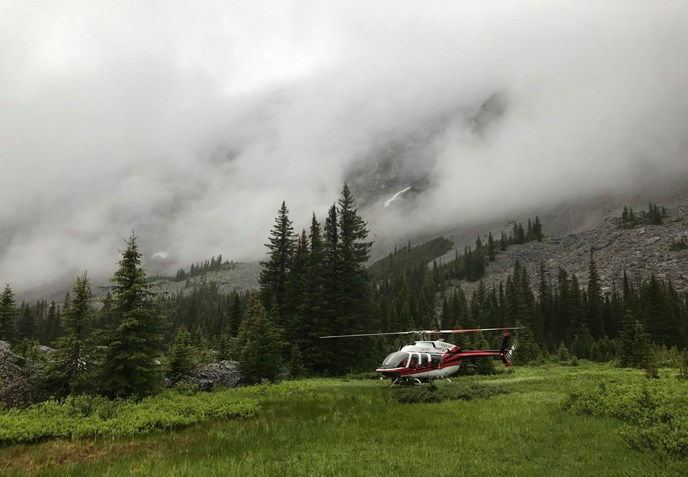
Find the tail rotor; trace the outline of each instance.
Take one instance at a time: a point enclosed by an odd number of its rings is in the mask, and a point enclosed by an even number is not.
[[[503,362],[507,366],[511,366],[511,361],[518,344],[517,340],[511,339],[511,335],[508,333],[504,333],[504,338],[500,350],[499,354]]]

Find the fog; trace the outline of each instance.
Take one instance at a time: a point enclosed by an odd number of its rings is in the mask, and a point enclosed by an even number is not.
[[[345,182],[390,141],[402,142],[428,127],[424,153],[404,164],[409,176],[426,178],[429,185],[411,209],[381,205],[407,185],[390,178],[377,205],[371,201],[363,211],[374,233],[403,236],[550,202],[632,187],[636,182],[688,174],[688,61],[688,3],[679,0],[652,2],[633,0],[597,2],[493,1],[203,1],[117,2],[3,0],[0,6],[0,281],[20,291],[87,270],[92,277],[105,277],[113,273],[124,238],[135,232],[147,257],[164,250],[180,267],[217,254],[238,261],[261,259],[268,232],[284,199],[297,228],[306,226],[313,211],[322,218]],[[471,119],[494,92],[506,97],[505,113],[477,130]]]

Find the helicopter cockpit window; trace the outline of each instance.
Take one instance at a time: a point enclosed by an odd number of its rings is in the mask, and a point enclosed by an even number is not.
[[[383,362],[381,367],[390,369],[393,368],[405,367],[408,363],[408,353],[402,352],[395,352],[397,353],[390,354]]]

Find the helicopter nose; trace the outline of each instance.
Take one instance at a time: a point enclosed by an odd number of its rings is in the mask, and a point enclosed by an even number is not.
[[[376,372],[386,376],[389,376],[394,377],[399,375],[398,370],[394,369],[387,369],[380,368],[376,369]]]

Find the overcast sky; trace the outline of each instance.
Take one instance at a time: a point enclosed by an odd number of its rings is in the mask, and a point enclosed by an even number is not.
[[[410,132],[450,111],[475,111],[490,94],[503,91],[509,101],[505,115],[481,135],[459,121],[433,139],[432,190],[403,222],[391,210],[383,217],[371,217],[371,226],[398,227],[400,235],[448,221],[468,220],[503,206],[524,207],[627,186],[646,173],[685,174],[688,170],[688,61],[688,2],[635,0],[555,2],[547,1],[468,1],[338,0],[69,1],[0,0],[0,281],[22,291],[66,274],[111,275],[124,239],[135,230],[147,255],[164,250],[183,265],[220,253],[237,261],[261,258],[266,238],[282,200],[286,200],[297,227],[305,226],[313,210],[321,217],[337,196],[351,165],[388,137]]]

